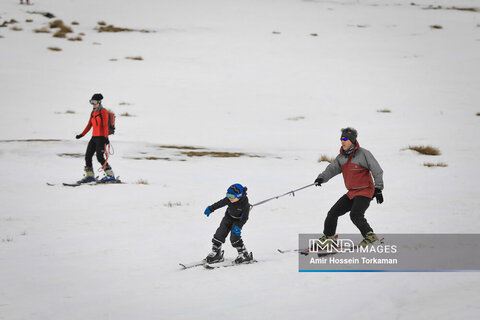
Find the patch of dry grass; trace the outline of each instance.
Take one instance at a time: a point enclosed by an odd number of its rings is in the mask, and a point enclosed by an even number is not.
[[[480,112],[478,112],[477,111],[476,116],[480,116]]]
[[[0,24],[0,27],[6,27],[10,24],[15,24],[19,22],[14,19],[12,19],[8,21],[6,19],[2,24],[1,26]]]
[[[147,180],[143,179],[138,179],[140,180],[137,180],[136,184],[148,185],[149,184]]]
[[[441,163],[431,163],[427,162],[429,163],[423,163],[424,166],[429,167],[448,167],[448,164],[440,162]]]
[[[15,31],[23,31],[23,29],[22,28],[17,26],[14,26],[10,28],[10,30]]]
[[[162,148],[171,149],[190,150],[200,150],[204,148],[195,147],[191,146],[184,146],[166,145],[161,145],[158,147]]]
[[[143,61],[143,58],[140,56],[136,56],[134,57],[125,57],[125,59],[140,61]]]
[[[57,47],[49,47],[46,49],[53,51],[62,51],[62,49]]]
[[[281,33],[282,32],[276,31],[272,31],[272,34],[280,35]]]
[[[232,158],[245,156],[252,157],[259,157],[261,156],[254,155],[250,155],[245,153],[239,152],[227,152],[207,151],[183,151],[180,153],[189,157],[198,157],[209,156],[217,158]]]
[[[38,33],[50,33],[50,29],[47,27],[40,27],[42,28],[34,29],[33,32]]]
[[[53,37],[60,38],[66,38],[66,33],[65,33],[60,30],[59,30],[53,34]]]
[[[62,38],[66,38],[66,34],[69,33],[73,33],[73,32],[72,28],[69,27],[64,24],[63,21],[58,19],[59,20],[55,20],[49,24],[50,28],[55,29],[59,29],[58,31],[54,33],[53,37]]]
[[[83,158],[84,156],[84,154],[78,153],[61,153],[56,155],[60,156],[58,157],[76,158]]]
[[[430,28],[433,29],[442,29],[444,28],[440,25],[430,25]]]
[[[330,163],[334,161],[335,159],[335,157],[330,157],[326,155],[321,155],[321,156],[318,160],[318,162],[326,162]]]
[[[75,37],[71,37],[67,39],[70,41],[82,41],[83,39],[79,36]]]
[[[409,146],[408,149],[412,150],[424,155],[431,155],[436,156],[441,154],[440,150],[434,147],[430,146]]]
[[[472,12],[479,12],[479,9],[478,8],[470,7],[454,7],[456,6],[449,8],[446,9],[453,10],[465,11]]]
[[[303,116],[298,116],[294,117],[290,117],[285,120],[292,121],[304,120],[306,118]]]
[[[103,21],[97,23],[100,27],[95,28],[99,32],[111,32],[115,33],[120,32],[134,32],[149,33],[154,32],[154,31],[143,29],[134,29],[121,27],[117,27],[113,25],[108,25]]]
[[[45,12],[31,11],[27,11],[27,13],[32,14],[39,14],[45,17],[50,19],[55,18],[55,15],[49,12]]]
[[[71,22],[72,25],[79,25],[79,22],[75,21]]]
[[[99,25],[101,26],[97,28],[97,31],[101,33],[102,32],[111,32],[115,33],[120,32],[131,32],[136,31],[133,29],[120,27],[116,27],[112,25]]]
[[[389,109],[380,109],[378,110],[377,111],[377,112],[382,113],[391,113],[391,110]]]
[[[478,12],[480,11],[478,8],[472,7],[454,7],[456,6],[450,7],[444,7],[440,5],[434,6],[435,5],[430,5],[427,7],[422,9],[429,10],[454,10],[472,12]]]
[[[170,161],[171,159],[167,157],[162,157],[150,156],[147,156],[143,157],[135,157],[131,159],[136,160],[163,160]]]
[[[56,20],[55,20],[49,23],[50,28],[60,28],[64,26],[64,24],[62,20],[58,19]]]
[[[120,116],[125,117],[135,117],[135,116],[127,112],[123,112],[125,113],[121,113]]]
[[[182,203],[180,202],[173,202],[169,201],[168,203],[164,204],[164,206],[172,208],[173,207],[182,206]]]
[[[25,22],[27,23],[31,23],[34,21],[31,19],[26,19]]]

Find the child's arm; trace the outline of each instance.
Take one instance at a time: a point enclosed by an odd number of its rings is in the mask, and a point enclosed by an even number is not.
[[[212,212],[227,205],[228,205],[229,201],[226,197],[208,207],[210,210]]]
[[[227,199],[225,196],[225,198],[209,206],[205,209],[204,213],[207,217],[214,211],[219,208],[223,207],[229,203],[228,197]]]

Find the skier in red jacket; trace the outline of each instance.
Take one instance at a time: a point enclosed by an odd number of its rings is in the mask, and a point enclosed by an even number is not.
[[[91,98],[90,103],[93,107],[87,126],[81,134],[76,135],[76,139],[80,139],[93,128],[92,137],[87,146],[85,157],[85,175],[83,179],[77,182],[84,183],[95,181],[95,178],[93,170],[92,159],[95,152],[98,161],[104,170],[105,176],[100,180],[103,182],[115,181],[115,177],[111,168],[104,158],[104,153],[109,143],[108,134],[108,112],[102,106],[101,101],[103,98],[102,94],[96,93]]]
[[[359,245],[363,247],[378,240],[378,238],[368,223],[365,217],[365,212],[369,206],[372,199],[375,198],[380,205],[383,201],[383,171],[371,152],[363,148],[361,148],[357,140],[357,131],[351,127],[342,129],[340,153],[315,180],[315,185],[319,186],[338,174],[342,172],[346,188],[348,192],[338,200],[328,213],[324,225],[324,234],[320,239],[320,244],[332,244],[335,240],[335,235],[338,217],[350,211],[350,217],[352,221],[360,231],[364,238]]]

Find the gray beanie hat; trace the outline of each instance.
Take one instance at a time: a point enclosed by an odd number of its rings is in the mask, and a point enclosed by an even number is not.
[[[356,144],[356,141],[358,134],[357,130],[353,128],[349,127],[345,128],[342,128],[341,131],[342,133],[341,138],[343,137],[347,138],[354,144]]]

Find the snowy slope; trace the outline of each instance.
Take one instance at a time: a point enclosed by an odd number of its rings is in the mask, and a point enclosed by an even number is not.
[[[0,153],[0,319],[252,319],[326,317],[345,319],[379,318],[396,319],[474,319],[480,314],[478,307],[480,278],[477,273],[319,274],[298,273],[297,257],[275,253],[277,248],[295,248],[298,233],[321,232],[326,212],[345,191],[341,176],[318,188],[311,188],[255,208],[244,230],[245,244],[261,263],[211,271],[200,269],[180,271],[177,263],[199,260],[210,251],[210,240],[223,215],[220,210],[206,219],[203,208],[221,198],[229,184],[239,182],[248,186],[251,203],[309,184],[327,165],[316,161],[322,155],[335,156],[338,151],[340,128],[351,125],[359,130],[359,144],[373,152],[385,171],[385,204],[372,204],[366,215],[376,233],[477,233],[480,226],[479,210],[478,171],[479,85],[480,13],[445,9],[451,7],[480,7],[479,1],[390,1],[211,0],[147,1],[39,0],[30,6],[4,0],[0,5],[0,24],[13,18],[19,23],[0,29],[0,86],[1,90]],[[85,127],[90,111],[89,99],[94,92],[103,92],[105,106],[117,112],[117,133],[110,139],[116,151],[110,160],[115,173],[128,184],[74,188],[45,185],[77,180],[82,176],[83,155],[89,138],[73,139]],[[52,20],[27,11],[51,12],[74,28],[74,36],[84,32],[83,41],[74,42],[32,32]],[[190,146],[209,151],[240,152],[255,156],[234,158],[190,157],[168,146]],[[94,30],[100,20],[119,27],[150,30],[156,32],[100,33]],[[410,145],[433,145],[442,151],[440,157],[424,156],[404,149]],[[338,233],[358,232],[346,216],[339,221]],[[426,168],[423,162],[445,162],[449,167]],[[236,251],[227,243],[224,254],[233,259]],[[124,59],[140,55],[144,61]],[[59,52],[49,51],[47,47],[61,47]],[[29,139],[51,139],[55,141],[25,141]],[[444,9],[426,10],[431,4]],[[392,113],[378,113],[378,109],[389,109]],[[135,159],[155,156],[161,160]],[[119,116],[126,111],[135,117]]]

